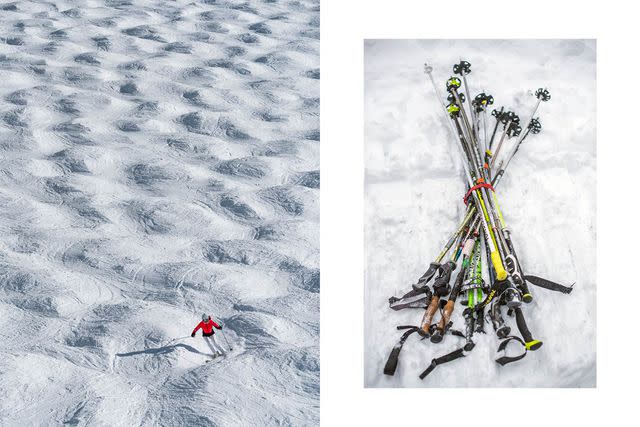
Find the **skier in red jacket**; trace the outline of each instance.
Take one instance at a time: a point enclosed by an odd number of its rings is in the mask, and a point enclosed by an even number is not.
[[[226,354],[226,352],[221,345],[216,342],[214,328],[222,331],[222,327],[212,320],[210,315],[204,314],[202,316],[202,321],[196,326],[191,335],[194,338],[196,333],[201,328],[203,332],[203,337],[208,346],[211,350],[214,357]]]

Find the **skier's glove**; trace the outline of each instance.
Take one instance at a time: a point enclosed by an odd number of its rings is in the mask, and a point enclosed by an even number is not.
[[[195,337],[195,333],[193,333],[192,332],[191,337]]]

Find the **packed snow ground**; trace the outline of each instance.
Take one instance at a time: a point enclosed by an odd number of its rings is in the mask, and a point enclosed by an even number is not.
[[[365,386],[374,387],[595,387],[596,383],[596,210],[596,52],[595,41],[440,40],[365,41],[365,365]],[[396,374],[392,378],[382,373],[388,354],[403,333],[394,326],[419,324],[424,310],[411,309],[395,312],[388,307],[389,296],[401,296],[426,270],[461,219],[465,210],[461,199],[465,192],[462,164],[440,106],[423,71],[423,63],[431,62],[435,79],[444,94],[444,82],[452,73],[452,65],[462,59],[469,61],[473,68],[468,80],[473,96],[483,90],[495,97],[495,106],[515,110],[525,122],[535,104],[534,90],[547,86],[552,98],[538,109],[543,132],[527,138],[514,158],[498,188],[501,206],[526,274],[534,274],[567,284],[576,283],[573,293],[569,296],[530,286],[535,300],[523,308],[530,330],[545,344],[522,361],[503,367],[494,362],[498,341],[489,322],[487,335],[475,334],[476,347],[468,357],[437,367],[423,382],[418,376],[434,358],[460,347],[462,339],[450,336],[436,346],[414,334],[405,342]],[[453,315],[454,328],[464,329],[459,303]],[[513,317],[504,319],[517,332]]]
[[[214,1],[107,0],[103,1],[1,2],[0,9],[0,425],[314,425],[319,421],[319,1]],[[201,337],[188,337],[203,311],[225,324],[224,334],[235,348],[229,356],[205,364],[207,348]]]

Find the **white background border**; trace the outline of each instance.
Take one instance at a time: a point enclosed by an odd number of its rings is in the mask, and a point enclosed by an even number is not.
[[[638,223],[638,170],[640,159],[638,132],[633,127],[639,123],[638,88],[634,86],[639,66],[640,24],[630,2],[609,1],[588,7],[589,2],[565,1],[508,2],[470,1],[351,1],[325,0],[321,7],[321,423],[326,426],[351,425],[395,426],[410,425],[459,425],[468,419],[475,426],[515,423],[519,426],[594,425],[631,425],[636,417],[640,364],[638,348],[639,291],[640,283],[633,258],[638,256],[632,245],[639,234],[628,229]],[[598,383],[596,389],[365,389],[363,385],[363,163],[363,42],[364,38],[597,38],[598,71],[597,176],[598,312]],[[477,414],[473,415],[467,410],[470,402],[476,402]],[[595,183],[584,183],[584,191],[595,191]],[[377,328],[389,325],[372,324],[365,327]]]

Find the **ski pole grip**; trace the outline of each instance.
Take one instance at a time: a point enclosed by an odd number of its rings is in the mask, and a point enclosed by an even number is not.
[[[426,336],[430,334],[429,330],[434,316],[437,311],[439,303],[439,297],[434,295],[432,298],[430,303],[426,310],[422,320],[421,329],[421,335]]]
[[[514,308],[517,326],[525,342],[525,347],[529,350],[535,351],[542,346],[542,341],[536,340],[533,337],[527,326],[522,310],[519,306]]]
[[[429,267],[427,271],[418,279],[418,284],[427,283],[435,274],[440,266],[440,264],[435,262],[431,262]]]
[[[443,309],[442,316],[440,321],[437,327],[440,332],[443,333],[446,326],[449,322],[453,311],[455,306],[455,301],[450,299],[449,299]]]
[[[501,258],[498,250],[494,250],[496,251],[491,252],[491,260],[493,265],[496,272],[496,278],[501,281],[506,279],[507,277],[507,273],[503,266]]]
[[[434,293],[441,297],[442,297],[449,293],[449,283],[452,272],[455,270],[456,266],[455,262],[449,261],[441,266],[440,269],[439,275],[435,278],[433,286]]]

